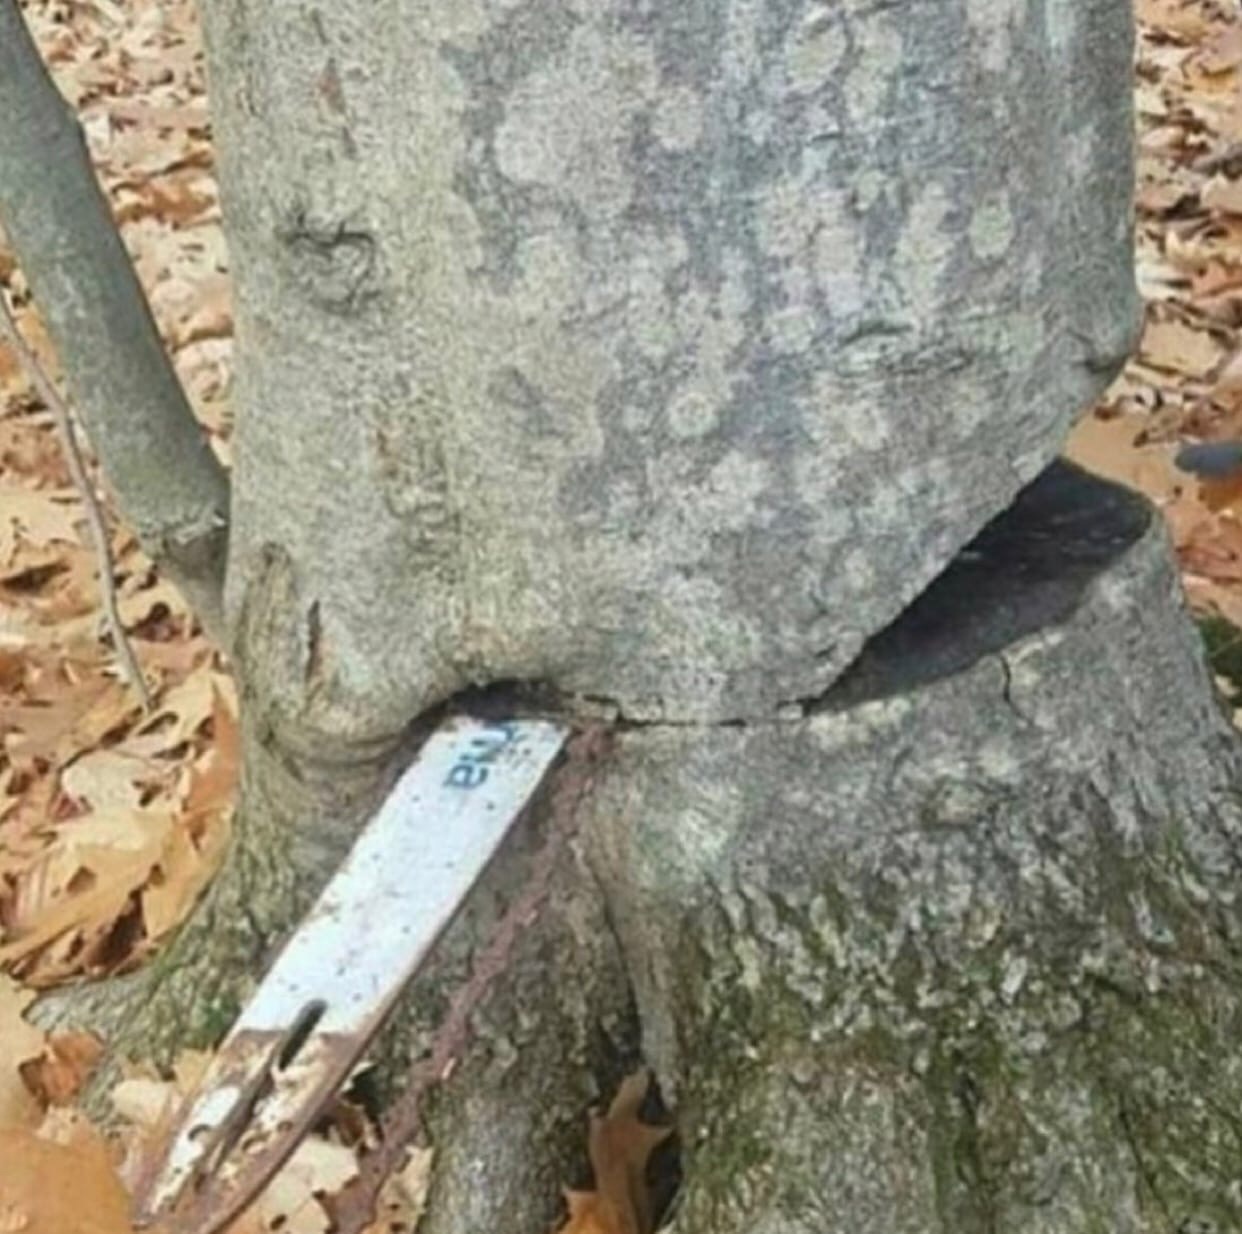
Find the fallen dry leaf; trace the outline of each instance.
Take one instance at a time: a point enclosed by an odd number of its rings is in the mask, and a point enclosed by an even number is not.
[[[1221,360],[1223,352],[1221,346],[1207,330],[1195,328],[1175,317],[1151,322],[1143,336],[1140,346],[1140,354],[1151,366],[1197,378],[1206,378]]]
[[[21,541],[34,545],[47,545],[59,541],[75,544],[79,537],[78,526],[83,516],[80,500],[72,490],[50,492],[0,483],[0,566],[6,566],[13,560]]]
[[[1193,479],[1178,471],[1172,462],[1176,449],[1171,443],[1138,444],[1147,424],[1147,417],[1139,415],[1117,415],[1106,418],[1089,417],[1079,424],[1067,445],[1066,456],[1079,465],[1116,482],[1144,493],[1160,504],[1168,504],[1193,488]]]
[[[431,1171],[436,1151],[430,1147],[413,1147],[404,1166],[387,1180],[381,1192],[379,1207],[382,1219],[369,1229],[367,1234],[380,1234],[383,1229],[414,1231],[425,1209],[431,1181]]]
[[[1146,26],[1160,31],[1168,36],[1175,36],[1190,41],[1202,40],[1213,32],[1215,27],[1212,18],[1201,6],[1181,0],[1138,0],[1136,7],[1136,16]]]
[[[1201,191],[1202,204],[1210,209],[1233,214],[1242,214],[1242,184],[1237,180],[1218,175],[1208,181]]]
[[[329,1217],[315,1196],[339,1192],[357,1173],[357,1162],[354,1152],[345,1146],[314,1137],[302,1141],[293,1155],[258,1199],[248,1215],[262,1224],[257,1227],[265,1231],[282,1231],[288,1234],[328,1234]]]
[[[213,715],[217,693],[232,693],[232,685],[227,677],[204,665],[165,693],[159,701],[152,717],[141,725],[137,735],[127,742],[127,749],[150,758],[169,753],[189,742]]]
[[[139,703],[122,684],[104,677],[91,677],[77,684],[68,684],[50,701],[33,704],[12,704],[0,698],[0,733],[5,733],[5,750],[19,764],[42,760],[59,767],[80,751],[92,748],[104,737],[120,729],[138,713]]]
[[[71,764],[61,775],[61,789],[84,808],[102,811],[129,812],[140,810],[145,795],[144,784],[157,780],[166,772],[155,760],[132,753],[123,746],[94,749]]]
[[[44,1048],[44,1034],[24,1019],[23,1013],[35,996],[33,991],[25,990],[0,973],[0,1128],[35,1128],[42,1117],[42,1108],[23,1078],[22,1068],[42,1055]]]
[[[673,1128],[643,1123],[637,1115],[650,1087],[650,1074],[644,1069],[624,1079],[605,1116],[592,1117],[588,1140],[588,1152],[595,1178],[595,1192],[568,1192],[569,1221],[559,1234],[652,1234],[654,1226],[650,1192],[645,1176],[650,1154],[673,1133]]]
[[[596,1193],[567,1192],[565,1197],[569,1215],[568,1221],[561,1229],[559,1234],[615,1234],[621,1228],[612,1207],[605,1198]]]
[[[147,939],[153,941],[160,939],[182,921],[198,897],[206,888],[224,855],[230,834],[227,814],[223,814],[200,829],[192,826],[189,818],[183,819],[169,830],[159,856],[141,893],[142,916]]]
[[[84,1032],[70,1032],[49,1036],[41,1056],[22,1065],[21,1074],[28,1087],[36,1096],[42,1107],[65,1106],[76,1097],[103,1052],[102,1043],[91,1034]]]
[[[37,1137],[33,1132],[14,1129],[0,1129],[0,1161],[4,1162],[0,1177],[0,1230],[19,1231],[23,1234],[133,1234],[129,1218],[129,1200],[102,1144],[92,1140],[69,1147]]]
[[[147,1075],[136,1075],[123,1079],[113,1086],[109,1094],[112,1108],[119,1117],[148,1133],[167,1123],[182,1098],[181,1094],[173,1083]]]
[[[1230,24],[1217,31],[1205,41],[1195,58],[1195,66],[1209,74],[1225,73],[1242,65],[1242,28],[1235,24]]]
[[[91,814],[67,822],[56,829],[56,840],[26,872],[14,897],[6,940],[0,947],[0,966],[20,971],[27,983],[43,986],[82,968],[89,972],[111,971],[118,960],[105,952],[110,933],[135,894],[146,884],[169,844],[169,834],[176,822],[164,809]],[[34,968],[23,962],[37,960]]]

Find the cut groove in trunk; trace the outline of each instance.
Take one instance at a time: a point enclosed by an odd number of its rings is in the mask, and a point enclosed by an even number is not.
[[[688,1183],[676,1234],[928,1234],[1067,1234],[1237,1228],[1242,985],[1236,891],[1242,868],[1241,762],[1235,736],[1213,696],[1197,635],[1185,613],[1162,522],[1142,499],[1059,464],[1039,479],[864,655],[810,718],[790,724],[692,731],[650,728],[622,733],[609,775],[593,799],[592,862],[606,888],[637,997],[645,1049],[682,1121]]]

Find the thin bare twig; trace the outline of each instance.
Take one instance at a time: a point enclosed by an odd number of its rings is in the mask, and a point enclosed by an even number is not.
[[[408,1147],[420,1130],[422,1102],[432,1087],[448,1079],[470,1040],[470,1019],[508,965],[518,936],[537,918],[550,889],[551,878],[560,857],[577,828],[579,804],[591,786],[596,763],[606,749],[607,731],[594,727],[572,738],[565,765],[557,772],[549,808],[550,821],[545,841],[534,857],[524,889],[499,920],[482,952],[476,957],[469,979],[453,994],[447,1014],[434,1035],[430,1055],[412,1066],[408,1086],[384,1117],[380,1142],[361,1156],[358,1173],[338,1194],[321,1199],[335,1234],[359,1234],[374,1221],[379,1195],[385,1181],[401,1164]]]
[[[20,332],[15,316],[4,291],[0,288],[0,331],[17,356],[39,397],[53,417],[72,479],[81,496],[97,560],[102,605],[106,623],[124,678],[137,693],[145,710],[151,710],[152,698],[125,632],[118,607],[111,550],[102,511],[82,458],[69,408]]]

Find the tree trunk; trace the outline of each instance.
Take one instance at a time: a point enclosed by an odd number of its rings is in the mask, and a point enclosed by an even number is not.
[[[616,723],[616,741],[553,901],[479,1019],[473,1051],[429,1114],[438,1165],[424,1234],[544,1231],[580,1153],[582,1106],[642,1050],[678,1109],[688,1174],[678,1232],[1224,1230],[1238,1224],[1236,910],[1238,757],[1183,614],[1166,541],[1143,503],[1053,462],[1070,423],[1121,363],[1138,314],[1131,274],[1130,10],[1124,0],[954,0],[932,5],[811,0],[458,0],[389,7],[203,0],[223,198],[237,281],[237,454],[225,603],[246,716],[238,846],[202,913],[148,976],[118,1042],[144,1052],[217,1033],[430,723],[475,685]],[[411,993],[392,1057],[420,1048],[483,930],[519,886],[542,819],[535,809]]]
[[[242,656],[281,665],[260,697],[293,743],[381,742],[465,685],[534,680],[644,720],[715,722],[767,717],[826,688],[974,534],[1056,455],[1074,416],[1126,354],[1137,314],[1130,241],[1132,20],[1125,0],[826,5],[820,0],[542,0],[398,5],[384,21],[358,2],[323,6],[206,0],[204,7],[224,211],[237,279],[237,466],[226,602],[234,622],[272,586],[272,552],[287,561],[291,602],[272,613],[268,643]]]

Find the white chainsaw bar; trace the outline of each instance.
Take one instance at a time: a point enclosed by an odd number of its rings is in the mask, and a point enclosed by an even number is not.
[[[455,716],[432,734],[368,825],[304,922],[285,947],[222,1044],[197,1090],[183,1106],[162,1156],[138,1185],[135,1206],[139,1226],[173,1218],[179,1234],[209,1234],[224,1227],[246,1206],[292,1152],[341,1085],[465,899],[564,745],[569,728],[546,720],[488,721]]]

